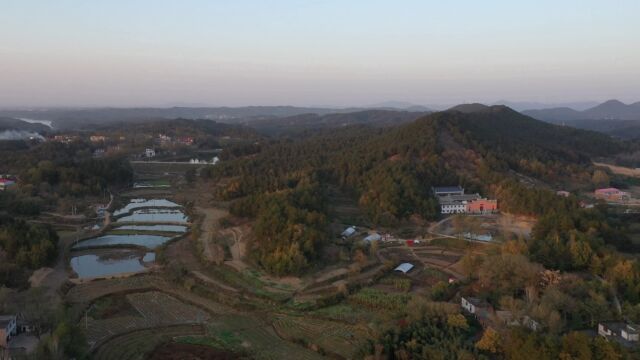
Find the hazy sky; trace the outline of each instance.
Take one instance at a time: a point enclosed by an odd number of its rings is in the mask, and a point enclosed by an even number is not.
[[[323,0],[254,0],[174,0],[170,1],[116,0],[0,0],[0,106],[33,105],[110,106],[158,106],[178,104],[237,105],[361,105],[393,100],[427,104],[479,101],[489,102],[501,99],[555,102],[617,98],[624,101],[640,101],[640,0],[542,0],[532,1],[464,0],[438,1],[414,0]]]

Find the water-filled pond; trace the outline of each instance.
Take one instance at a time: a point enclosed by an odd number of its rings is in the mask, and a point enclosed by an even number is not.
[[[155,260],[155,253],[153,252],[149,252],[145,254],[142,260],[145,263],[154,262]]]
[[[168,184],[159,183],[145,182],[136,182],[135,184],[134,182],[133,188],[168,188],[172,185]]]
[[[116,275],[126,273],[140,272],[146,269],[141,260],[151,259],[145,262],[152,262],[155,258],[155,253],[149,253],[145,254],[143,259],[140,253],[134,251],[118,250],[120,251],[101,254],[103,255],[87,254],[73,256],[70,261],[71,266],[81,279]],[[148,255],[153,254],[153,256]]]
[[[178,210],[170,209],[141,209],[139,210],[134,210],[132,214],[117,219],[117,222],[164,222],[183,223],[187,223],[188,219],[186,215],[182,211]]]
[[[163,244],[171,239],[171,237],[157,235],[137,234],[131,234],[129,235],[104,235],[99,237],[93,238],[79,242],[73,246],[73,249],[90,248],[90,247],[103,246],[128,245],[135,245],[142,246],[153,249]]]
[[[113,229],[116,230],[122,230],[145,231],[153,231],[170,232],[183,233],[187,231],[187,227],[182,225],[172,225],[156,224],[154,225],[129,225],[119,226]]]
[[[135,209],[139,208],[150,207],[163,208],[180,207],[180,205],[176,203],[166,199],[131,199],[127,205],[120,209],[114,211],[113,215],[116,216],[120,215],[125,214]]]

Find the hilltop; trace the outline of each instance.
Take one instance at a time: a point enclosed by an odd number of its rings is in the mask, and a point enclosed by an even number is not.
[[[13,130],[17,131],[38,132],[47,132],[51,130],[48,126],[41,124],[35,123],[31,123],[18,119],[6,117],[0,117],[0,131]]]

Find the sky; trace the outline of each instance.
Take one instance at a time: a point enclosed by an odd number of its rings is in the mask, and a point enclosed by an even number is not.
[[[148,0],[0,0],[0,106],[162,106],[185,105],[229,106],[260,105],[333,106],[360,106],[394,100],[424,105],[506,100],[554,103],[581,101],[602,101],[614,98],[627,102],[640,101],[640,0],[539,0],[535,1],[465,0],[387,0],[254,0],[182,0],[178,1]]]

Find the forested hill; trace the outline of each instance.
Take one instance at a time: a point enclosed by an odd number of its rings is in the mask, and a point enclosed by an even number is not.
[[[279,274],[297,272],[314,258],[326,224],[326,187],[332,184],[354,195],[372,223],[389,227],[414,216],[426,219],[436,219],[439,215],[437,202],[431,192],[431,186],[460,184],[471,190],[497,197],[503,209],[516,213],[539,215],[553,206],[568,207],[577,205],[558,198],[553,191],[532,189],[518,181],[524,177],[555,187],[559,184],[578,184],[591,178],[590,156],[608,155],[623,150],[626,145],[602,134],[552,125],[525,116],[503,106],[484,107],[481,112],[462,112],[453,110],[431,114],[405,125],[389,128],[354,126],[319,131],[315,136],[277,140],[234,154],[225,154],[228,161],[201,174],[206,177],[234,179],[217,195],[227,200],[235,200],[231,210],[237,215],[257,218],[255,257],[267,270]]]
[[[461,112],[454,109],[434,114],[421,119],[401,130],[408,136],[420,133],[422,127],[432,126],[431,122],[437,122],[440,129],[448,131],[452,135],[456,135],[457,140],[463,143],[465,147],[479,151],[482,155],[494,157],[509,161],[510,165],[515,166],[523,159],[545,162],[553,161],[580,162],[587,162],[589,157],[605,155],[622,151],[625,145],[604,134],[545,123],[521,114],[505,106],[490,106],[474,112]]]
[[[259,136],[254,129],[241,125],[229,124],[206,119],[188,119],[179,118],[171,120],[163,119],[157,119],[139,123],[133,123],[123,122],[111,123],[100,126],[95,126],[95,130],[116,131],[120,130],[132,133],[141,133],[156,134],[160,133],[172,136],[200,136],[204,135],[215,136],[224,136],[248,138],[258,138]]]
[[[416,120],[429,112],[420,112],[389,110],[365,110],[353,112],[328,114],[319,114],[311,113],[279,118],[253,119],[244,123],[248,126],[266,135],[297,135],[304,132],[308,133],[317,130],[343,127],[353,125],[368,125],[378,127],[395,126]]]
[[[11,130],[19,131],[40,132],[47,132],[51,130],[50,128],[44,125],[35,123],[30,123],[18,119],[5,117],[0,117],[0,131]]]
[[[492,106],[480,112],[465,113],[453,110],[431,114],[406,125],[384,129],[362,126],[356,126],[320,131],[318,135],[296,140],[278,140],[254,149],[257,153],[228,162],[214,171],[227,176],[243,175],[232,184],[225,196],[232,198],[260,192],[277,190],[312,174],[321,175],[322,179],[357,191],[365,205],[372,199],[366,194],[373,188],[388,188],[379,190],[386,193],[397,187],[402,194],[392,212],[393,217],[404,217],[416,209],[410,203],[423,203],[431,186],[458,183],[487,192],[494,181],[487,175],[506,175],[516,172],[549,183],[575,178],[589,170],[591,157],[609,155],[623,151],[629,145],[599,133],[554,125],[535,120],[503,106]],[[379,198],[380,194],[369,194],[377,200],[388,204],[395,201]],[[404,201],[407,197],[413,197],[414,201]],[[234,159],[233,155],[227,154],[228,159]]]

